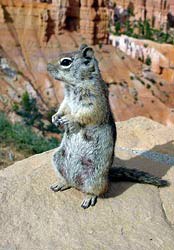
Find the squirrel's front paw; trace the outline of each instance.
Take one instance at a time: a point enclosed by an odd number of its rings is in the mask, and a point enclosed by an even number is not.
[[[63,116],[59,119],[60,126],[61,125],[63,125],[67,131],[73,133],[77,132],[80,128],[79,124],[72,119],[71,116],[67,115]]]
[[[61,125],[60,118],[61,120],[61,115],[58,113],[57,113],[53,115],[52,118],[52,123],[56,126],[60,126]]]

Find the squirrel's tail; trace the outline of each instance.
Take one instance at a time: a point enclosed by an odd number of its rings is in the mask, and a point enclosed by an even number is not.
[[[161,187],[169,186],[170,184],[167,180],[163,180],[148,173],[135,169],[130,169],[122,167],[111,167],[109,171],[109,180],[114,181],[129,181],[134,182],[145,183]]]

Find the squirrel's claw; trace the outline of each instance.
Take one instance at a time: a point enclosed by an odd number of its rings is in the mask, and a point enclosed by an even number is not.
[[[71,122],[70,121],[67,116],[62,116],[64,117],[60,117],[59,120],[60,124],[63,125],[67,125]]]
[[[73,121],[73,120],[70,115],[66,115],[62,116],[59,114],[57,113],[53,115],[52,118],[52,123],[56,126],[63,126],[65,130],[66,130],[71,133],[73,133],[77,132],[80,128],[79,124],[77,122]]]
[[[63,125],[68,132],[73,133],[74,133],[78,131],[80,127],[78,123],[72,120],[70,116],[66,115],[62,117],[59,119],[60,126],[61,125]]]
[[[56,115],[55,113],[52,117],[52,123],[56,126],[62,125],[61,124],[60,122],[61,116],[56,113]]]
[[[81,206],[82,208],[86,209],[90,207],[91,206],[95,206],[95,205],[97,201],[97,196],[93,195],[89,195],[86,197],[85,198],[82,203]]]
[[[67,189],[71,188],[69,185],[65,184],[60,184],[56,183],[52,185],[51,184],[50,189],[55,192],[67,190]]]

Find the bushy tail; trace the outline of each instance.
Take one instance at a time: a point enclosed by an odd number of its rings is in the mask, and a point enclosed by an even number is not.
[[[114,167],[109,170],[109,180],[114,181],[129,181],[134,182],[145,183],[161,187],[169,186],[170,184],[167,180],[163,180],[148,173],[135,169],[129,169],[122,167],[114,168]]]

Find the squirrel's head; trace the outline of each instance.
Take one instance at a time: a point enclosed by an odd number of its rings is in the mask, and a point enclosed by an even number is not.
[[[62,81],[66,84],[75,85],[79,83],[83,80],[89,80],[96,79],[99,75],[100,74],[97,61],[95,58],[93,49],[84,44],[80,46],[79,50],[73,52],[60,54],[57,59],[53,61],[48,64],[47,69],[49,73],[54,79]]]

